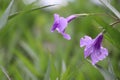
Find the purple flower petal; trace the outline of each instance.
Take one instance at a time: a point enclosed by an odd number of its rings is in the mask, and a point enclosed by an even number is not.
[[[67,28],[68,23],[77,17],[76,15],[72,15],[66,18],[62,17],[61,18],[58,14],[54,14],[54,23],[51,29],[51,32],[54,32],[56,30],[61,34],[62,34],[65,39],[70,40],[71,39],[70,35],[66,34],[65,32],[66,26]]]
[[[103,60],[107,55],[108,57],[108,50],[105,48],[101,47],[101,56],[100,54],[98,58],[100,59],[98,60]]]
[[[52,32],[56,29],[59,24],[59,18],[60,18],[58,14],[54,14],[54,23],[51,29],[51,33]]]
[[[59,32],[63,32],[67,26],[67,24],[68,24],[66,19],[62,17],[60,17],[58,27],[57,28],[59,29],[57,29]]]
[[[93,65],[102,60],[107,57],[105,56],[108,56],[108,50],[105,48],[101,47],[100,52],[99,50],[97,51],[98,50],[94,51],[95,52],[91,54],[92,63]]]
[[[54,14],[54,20],[57,21],[59,20],[60,16],[58,14]]]
[[[72,21],[74,19],[78,17],[76,15],[72,15],[66,18],[68,23]]]
[[[85,46],[84,53],[85,58],[86,58],[91,55],[94,49],[92,48],[94,47],[88,46],[90,47],[86,47]]]
[[[62,34],[65,39],[70,40],[71,39],[70,35],[69,35],[65,33]]]
[[[83,47],[88,45],[92,43],[92,38],[88,36],[84,36],[86,37],[80,39],[80,47]]]
[[[84,54],[85,58],[88,57],[90,57],[93,65],[94,65],[101,60],[102,60],[107,57],[105,56],[108,56],[108,50],[107,49],[102,47],[103,34],[101,32],[95,39],[91,39],[89,36],[85,36],[85,37],[80,39],[80,47],[84,47],[85,45]]]
[[[98,52],[92,53],[90,57],[91,57],[92,63],[94,65],[99,61],[97,53],[98,54],[100,54],[99,50]]]
[[[96,49],[99,49],[100,47],[102,42],[103,36],[103,34],[101,33],[95,38],[94,45]]]

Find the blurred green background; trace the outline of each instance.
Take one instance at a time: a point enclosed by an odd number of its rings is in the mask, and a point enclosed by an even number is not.
[[[8,80],[8,79],[3,70],[8,74],[11,80],[104,80],[104,78],[100,72],[84,58],[83,48],[80,48],[79,43],[80,38],[84,36],[84,35],[88,35],[94,38],[96,37],[98,33],[102,31],[101,26],[95,22],[93,18],[92,17],[94,16],[81,17],[76,19],[69,24],[66,30],[66,32],[70,34],[72,39],[70,41],[66,40],[56,31],[53,33],[50,32],[54,19],[53,14],[56,13],[60,14],[61,16],[66,17],[73,14],[86,13],[104,13],[108,15],[95,15],[94,17],[102,17],[108,24],[114,22],[114,19],[109,15],[113,15],[112,12],[107,9],[100,4],[96,4],[92,2],[90,1],[92,0],[65,0],[67,1],[67,5],[62,6],[58,8],[54,8],[56,5],[56,7],[61,5],[65,3],[63,3],[57,4],[51,7],[44,8],[34,11],[30,12],[22,13],[11,19],[7,21],[9,22],[0,30],[0,67],[1,65],[0,73],[0,80]],[[105,59],[97,63],[106,69],[109,67],[108,64],[108,60],[109,58],[111,62],[116,76],[120,78],[120,52],[118,47],[114,45],[109,41],[107,39],[106,33],[103,42],[103,46],[109,49],[109,56]],[[37,2],[32,3],[30,4],[26,4],[21,0],[15,0],[14,4],[12,7],[11,14],[16,12],[23,11],[31,10],[31,9],[44,6],[45,4],[36,5]],[[0,16],[3,16],[2,15],[9,4],[11,0],[0,0]],[[112,5],[118,10],[120,10],[120,1],[118,0],[113,0]],[[118,23],[115,28],[120,32],[120,28]],[[48,2],[47,5],[49,4]]]

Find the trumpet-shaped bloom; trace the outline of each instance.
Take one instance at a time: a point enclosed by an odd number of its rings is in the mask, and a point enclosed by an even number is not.
[[[85,47],[84,52],[84,54],[85,58],[90,57],[93,65],[94,65],[101,60],[102,60],[107,57],[105,56],[108,56],[108,50],[106,48],[102,47],[103,33],[101,33],[94,39],[90,38],[92,37],[86,36],[85,37],[80,39],[80,47]]]
[[[58,33],[62,34],[65,39],[70,40],[71,38],[69,34],[65,33],[65,30],[69,22],[70,22],[77,17],[76,15],[72,15],[66,18],[62,17],[61,18],[58,14],[54,14],[54,23],[51,29],[51,32],[54,32],[56,29],[58,32]]]

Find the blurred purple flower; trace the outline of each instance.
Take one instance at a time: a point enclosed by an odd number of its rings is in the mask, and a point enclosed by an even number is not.
[[[90,57],[93,65],[94,65],[101,60],[102,60],[107,57],[105,56],[108,56],[108,50],[106,48],[102,47],[102,45],[103,33],[101,33],[94,39],[90,38],[92,37],[86,36],[85,37],[80,39],[80,47],[84,47],[85,45],[84,54],[85,58]]]
[[[66,18],[62,17],[61,18],[58,14],[54,14],[54,23],[51,29],[51,32],[54,32],[56,30],[61,34],[62,34],[65,39],[70,40],[71,38],[69,34],[65,33],[65,30],[69,22],[70,22],[78,16],[76,15],[72,15]]]

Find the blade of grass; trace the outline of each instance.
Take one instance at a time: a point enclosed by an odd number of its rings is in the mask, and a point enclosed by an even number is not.
[[[109,58],[108,59],[108,71],[115,76],[115,75],[112,64]]]
[[[39,10],[45,8],[53,6],[55,6],[55,4],[51,5],[49,5],[45,6],[32,9],[27,11],[23,11],[17,12],[13,14],[10,15],[8,19],[11,19],[21,13],[27,13],[28,12],[29,13],[30,12]]]
[[[105,80],[116,80],[116,77],[107,70],[105,69],[101,66],[97,64],[94,65],[94,66],[103,76]],[[91,61],[87,59],[88,62],[91,63]]]
[[[13,75],[12,80],[14,76],[14,79],[15,80],[23,80],[22,73],[21,75],[21,70],[17,67],[15,65],[11,65],[13,66],[10,66],[10,74]],[[17,66],[19,66],[18,63]],[[19,72],[19,70],[20,70],[20,71]],[[15,74],[16,75],[14,75],[14,74]]]
[[[30,80],[37,80],[36,75],[31,72],[28,67],[25,66],[21,60],[16,61],[18,62],[18,66],[22,69],[21,70],[25,71],[23,72],[27,74],[26,75],[30,78],[32,79]]]
[[[28,56],[29,54],[31,58],[36,61],[39,61],[39,59],[35,52],[34,53],[34,49],[33,51],[31,47],[30,49],[30,47],[26,42],[22,41],[19,42],[21,43],[19,43],[22,48],[28,53]]]
[[[15,50],[15,53],[16,55],[22,62],[34,75],[39,76],[41,75],[36,69],[30,60],[22,54],[19,50]]]
[[[120,44],[119,46],[120,42],[119,39],[120,41],[120,35],[119,37],[120,32],[116,29],[111,26],[102,19],[103,18],[97,17],[93,17],[93,18],[99,25],[105,29],[107,33],[105,34],[105,38],[112,43],[115,47],[119,49],[120,48]]]
[[[105,80],[116,80],[116,77],[108,71],[99,65],[96,64],[95,66],[103,76],[104,76]]]
[[[4,73],[8,80],[12,80],[11,79],[8,74],[4,67],[0,66],[1,69],[3,73]]]
[[[50,78],[50,61],[48,61],[48,67],[44,77],[44,80],[49,80]]]
[[[100,0],[101,4],[102,3],[108,8],[120,19],[120,15],[119,11],[118,11],[106,0]]]
[[[13,4],[14,2],[14,0],[11,0],[10,4],[9,5],[3,14],[0,19],[0,29],[4,27],[8,20],[9,15]]]

